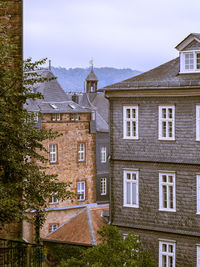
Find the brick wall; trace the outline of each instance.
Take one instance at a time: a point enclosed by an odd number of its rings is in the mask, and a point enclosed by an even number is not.
[[[20,67],[22,59],[22,37],[23,39],[22,22],[23,18],[22,11],[22,0],[14,0],[10,1],[4,0],[5,1],[0,1],[0,35],[2,31],[3,28],[7,34],[11,35],[12,41],[16,46],[17,50],[16,54],[16,58],[20,60],[19,61],[17,60],[13,62],[14,66],[13,67],[21,72],[21,65]],[[0,227],[0,237],[5,238],[14,239],[19,238],[21,237],[22,229],[22,223],[20,222],[18,223],[13,223],[9,225],[5,225]],[[7,3],[7,5],[4,4]]]

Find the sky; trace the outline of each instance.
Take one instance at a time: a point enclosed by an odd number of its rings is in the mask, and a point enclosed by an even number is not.
[[[42,59],[46,57],[51,60],[53,66],[58,67],[72,68],[79,67],[88,67],[90,59],[93,58],[95,67],[105,67],[128,68],[135,70],[146,71],[162,64],[178,56],[178,52],[174,47],[179,43],[187,36],[191,33],[200,33],[200,0],[192,0],[188,1],[184,0],[24,0],[24,58],[32,57],[33,60]]]

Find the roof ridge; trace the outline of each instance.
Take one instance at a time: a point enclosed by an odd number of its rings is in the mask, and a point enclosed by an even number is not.
[[[88,221],[89,231],[90,232],[92,245],[97,245],[97,244],[94,231],[93,225],[92,218],[90,210],[90,207],[87,207],[86,209]]]

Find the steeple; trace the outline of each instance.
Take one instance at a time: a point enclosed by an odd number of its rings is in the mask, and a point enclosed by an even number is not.
[[[90,60],[91,68],[91,70],[89,74],[86,79],[86,92],[88,93],[95,92],[97,91],[97,87],[98,79],[94,72],[93,65],[93,60]]]

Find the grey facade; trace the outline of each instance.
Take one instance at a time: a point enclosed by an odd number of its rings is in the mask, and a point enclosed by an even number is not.
[[[197,211],[198,199],[197,177],[200,173],[200,142],[197,138],[197,107],[200,103],[200,72],[197,67],[196,73],[191,72],[186,74],[180,72],[180,58],[177,58],[157,68],[128,80],[104,88],[110,103],[110,109],[111,185],[111,209],[110,213],[111,223],[119,227],[123,233],[134,231],[140,238],[144,247],[149,250],[159,266],[198,266],[197,252],[200,241],[200,216]],[[159,110],[162,106],[171,108],[174,112],[173,121],[174,125],[169,124],[174,131],[174,138],[162,140],[160,133],[167,127],[164,123],[164,128],[160,130],[160,122],[163,118],[159,116]],[[124,129],[128,124],[124,123],[125,119],[124,107],[136,107],[138,114],[137,124],[138,134],[135,138],[128,138],[124,134]],[[130,191],[132,195],[138,195],[137,205],[127,205],[128,194],[125,172],[137,172],[137,189]],[[173,258],[174,262],[163,264],[161,243],[173,244],[173,256],[167,255],[169,261]],[[199,35],[191,35],[176,47],[180,52],[187,50],[191,42],[200,42]],[[173,176],[173,186],[169,186],[166,193],[162,184],[167,173]],[[171,205],[168,210],[162,208],[165,198],[165,194],[170,197],[166,200]],[[173,193],[168,193],[174,189]]]

